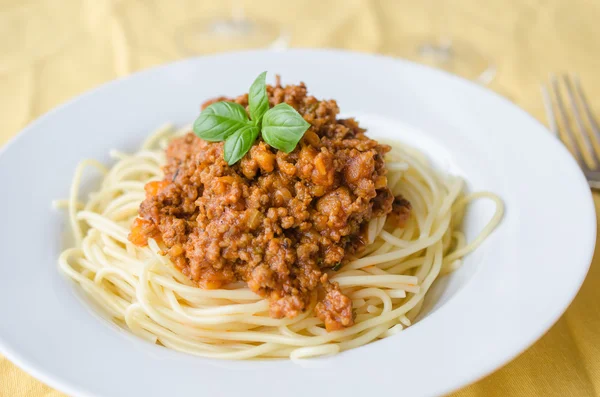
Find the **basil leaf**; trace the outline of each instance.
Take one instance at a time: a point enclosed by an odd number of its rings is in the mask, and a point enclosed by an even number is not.
[[[247,125],[249,121],[245,110],[240,104],[229,102],[216,102],[204,109],[194,123],[193,129],[195,134],[202,139],[213,142],[222,141],[235,132]]]
[[[224,148],[224,158],[228,165],[233,165],[243,157],[249,150],[252,146],[258,135],[259,131],[258,127],[251,125],[247,125],[228,137],[225,141]]]
[[[310,127],[310,123],[306,122],[300,114],[292,107],[285,103],[281,103],[267,111],[263,117],[262,124],[262,138],[271,146],[287,153],[293,151],[299,141],[302,137],[306,130]]]
[[[259,75],[253,83],[249,90],[248,98],[249,104],[249,111],[254,125],[259,125],[261,119],[267,110],[269,110],[269,103],[267,94],[265,81],[267,72],[265,71]]]

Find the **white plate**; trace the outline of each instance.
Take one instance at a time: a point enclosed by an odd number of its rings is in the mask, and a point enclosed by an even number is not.
[[[152,69],[104,86],[57,109],[26,128],[0,155],[0,238],[3,258],[0,263],[0,351],[22,368],[49,385],[72,395],[101,396],[283,395],[287,397],[313,395],[438,395],[472,382],[503,365],[538,339],[561,315],[575,295],[586,274],[594,249],[596,220],[590,192],[579,169],[564,147],[530,116],[502,98],[474,84],[422,66],[383,57],[335,51],[298,50],[286,52],[252,51],[188,60]],[[56,260],[62,246],[65,214],[51,209],[51,200],[66,197],[74,169],[79,160],[92,157],[107,162],[108,149],[133,150],[151,130],[168,121],[181,124],[193,121],[203,100],[222,94],[234,95],[245,91],[255,76],[263,70],[281,74],[286,83],[306,82],[312,95],[337,99],[344,114],[356,115],[375,135],[400,138],[424,150],[445,170],[465,176],[472,190],[490,190],[500,195],[507,206],[503,223],[476,252],[467,258],[463,267],[437,284],[429,298],[424,319],[397,335],[329,358],[310,361],[302,366],[289,361],[230,362],[198,358],[146,343],[100,318],[70,282],[58,272]],[[466,226],[468,236],[473,236],[489,217],[490,207],[483,202],[472,207]]]

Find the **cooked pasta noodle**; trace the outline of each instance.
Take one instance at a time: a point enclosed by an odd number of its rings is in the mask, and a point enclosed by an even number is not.
[[[244,283],[236,283],[220,289],[200,289],[174,268],[158,243],[150,239],[148,247],[138,247],[128,241],[129,228],[144,197],[144,185],[149,181],[161,179],[165,148],[170,139],[190,129],[176,130],[168,126],[152,134],[136,154],[111,151],[117,163],[109,169],[93,160],[85,160],[77,167],[68,201],[56,202],[67,209],[76,245],[60,254],[59,263],[61,270],[77,283],[88,296],[99,304],[114,321],[147,341],[200,356],[227,359],[271,358],[286,357],[294,359],[333,354],[396,334],[412,324],[419,313],[426,293],[437,278],[459,267],[464,256],[478,247],[499,223],[503,214],[503,203],[495,194],[487,192],[465,193],[462,178],[443,175],[427,164],[424,156],[397,143],[390,143],[393,149],[386,157],[388,184],[394,195],[402,195],[412,204],[411,215],[403,228],[394,228],[382,217],[371,220],[368,226],[368,245],[361,256],[329,275],[352,301],[356,323],[345,329],[327,332],[313,311],[318,298],[314,292],[308,310],[294,318],[270,318],[268,301],[252,292]],[[495,213],[473,241],[468,242],[460,229],[466,206],[475,199],[488,199],[496,205]],[[103,174],[101,186],[83,201],[78,197],[84,171],[90,166]]]

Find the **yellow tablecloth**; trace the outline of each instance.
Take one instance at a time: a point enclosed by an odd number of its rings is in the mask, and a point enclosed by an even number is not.
[[[426,1],[312,0],[289,2],[274,0],[247,1],[241,2],[248,17],[277,18],[291,33],[291,45],[302,47],[335,47],[371,52],[394,52],[406,38],[439,31],[439,20],[446,20],[445,29],[455,38],[465,40],[489,54],[498,67],[498,74],[490,87],[513,101],[543,121],[544,117],[538,84],[551,72],[578,71],[584,83],[596,112],[600,116],[600,2],[593,0],[430,0]],[[0,0],[0,144],[4,143],[35,118],[68,99],[102,83],[147,67],[183,57],[176,44],[179,28],[193,18],[227,13],[230,2],[181,0]],[[600,254],[597,254],[580,293],[564,316],[541,340],[512,362],[492,375],[458,392],[454,396],[600,396]],[[34,379],[0,356],[0,396],[58,396],[62,395]],[[600,213],[600,196],[595,195],[596,210]]]

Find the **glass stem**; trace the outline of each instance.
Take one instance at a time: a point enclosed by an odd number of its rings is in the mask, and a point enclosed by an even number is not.
[[[452,40],[449,31],[449,24],[447,9],[447,5],[445,0],[430,0],[431,10],[437,10],[433,12],[434,24],[433,31],[436,32],[435,42],[431,43],[438,48],[440,52],[444,51],[449,54],[451,52]]]

